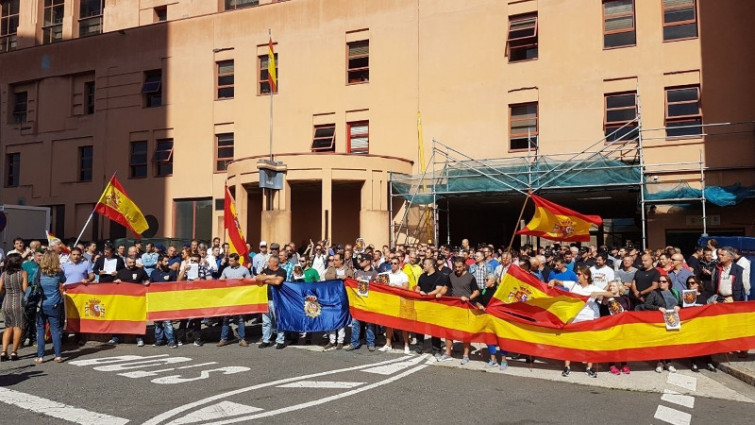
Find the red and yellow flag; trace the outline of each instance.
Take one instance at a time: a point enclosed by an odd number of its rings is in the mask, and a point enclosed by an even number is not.
[[[50,232],[46,230],[46,235],[48,242],[48,246],[52,247],[53,245],[57,243],[61,244],[61,251],[66,254],[70,254],[71,250],[64,244],[62,242],[59,238]]]
[[[268,61],[268,81],[270,88],[271,93],[277,93],[277,78],[276,65],[275,54],[274,52],[272,39],[270,36],[269,40]]]
[[[268,312],[267,289],[265,285],[261,286],[250,280],[221,280],[209,281],[187,281],[153,284],[149,286],[146,293],[147,311],[147,320],[152,321],[173,320],[222,316],[233,316]]]
[[[508,314],[498,314],[511,319],[553,328],[561,328],[579,313],[584,306],[587,298],[579,295],[552,288],[532,275],[515,265],[511,265],[508,270],[488,306],[488,310]]]
[[[149,228],[149,226],[141,210],[128,195],[117,179],[115,175],[113,175],[101,196],[95,208],[96,212],[120,224],[129,229],[138,236]]]
[[[73,332],[116,334],[129,334],[142,335],[146,332],[147,312],[145,293],[148,288],[142,285],[123,283],[125,284],[93,284],[89,285],[79,284],[66,287],[66,329]]]
[[[595,215],[584,215],[549,201],[536,195],[532,194],[531,197],[536,207],[535,214],[525,228],[515,233],[518,235],[528,235],[540,237],[556,241],[579,242],[589,242],[590,238],[589,232],[592,225],[602,226],[602,218]]]
[[[230,193],[230,192],[227,186],[225,189],[224,214],[224,226],[228,234],[229,240],[228,238],[230,253],[237,253],[240,258],[239,260],[242,265],[245,261],[248,254],[245,238],[240,226],[235,206],[235,202]]]

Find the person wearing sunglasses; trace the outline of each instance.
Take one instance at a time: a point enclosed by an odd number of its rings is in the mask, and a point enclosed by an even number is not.
[[[664,314],[669,310],[679,311],[682,305],[681,296],[677,290],[672,288],[671,279],[666,275],[659,276],[659,287],[651,292],[647,295],[644,304],[638,305],[634,310],[645,311],[652,311],[657,310]],[[663,359],[658,361],[655,371],[661,374],[665,369],[672,373],[676,372],[676,368],[671,364],[669,359]]]

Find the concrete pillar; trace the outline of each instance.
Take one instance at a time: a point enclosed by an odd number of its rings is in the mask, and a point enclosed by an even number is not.
[[[367,243],[375,244],[375,247],[380,247],[389,243],[389,227],[390,219],[388,207],[388,177],[386,172],[378,171],[368,170],[364,173],[366,177],[361,192],[360,225],[360,236],[364,238]]]
[[[291,191],[289,183],[284,177],[283,189],[276,192],[272,204],[272,211],[267,208],[262,212],[261,227],[261,237],[269,243],[276,242],[283,244],[290,242],[291,236],[291,226],[292,214],[290,208],[291,203],[290,201]]]

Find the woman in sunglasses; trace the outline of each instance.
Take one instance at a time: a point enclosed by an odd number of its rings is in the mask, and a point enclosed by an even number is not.
[[[708,297],[704,294],[701,281],[695,276],[690,276],[686,282],[688,289],[695,291],[695,305],[689,307],[695,307],[707,304],[708,303],[715,303],[715,297],[712,298],[710,302],[708,301]],[[712,372],[716,372],[717,370],[713,364],[710,354],[705,356],[695,357],[691,359],[691,370],[694,372],[699,372],[699,365],[705,365],[706,369]]]
[[[636,310],[657,310],[665,314],[667,310],[672,310],[679,311],[682,303],[680,294],[675,290],[671,288],[671,282],[669,276],[663,275],[659,279],[659,287],[648,294],[644,303],[636,307]],[[676,368],[670,364],[670,360],[659,360],[655,372],[662,373],[664,369],[670,372],[676,372]]]

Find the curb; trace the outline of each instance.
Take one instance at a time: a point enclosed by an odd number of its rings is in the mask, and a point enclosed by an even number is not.
[[[720,361],[714,358],[713,363],[714,365],[723,372],[728,374],[740,380],[749,385],[755,386],[755,375],[750,374],[731,366],[731,364],[724,361]]]

